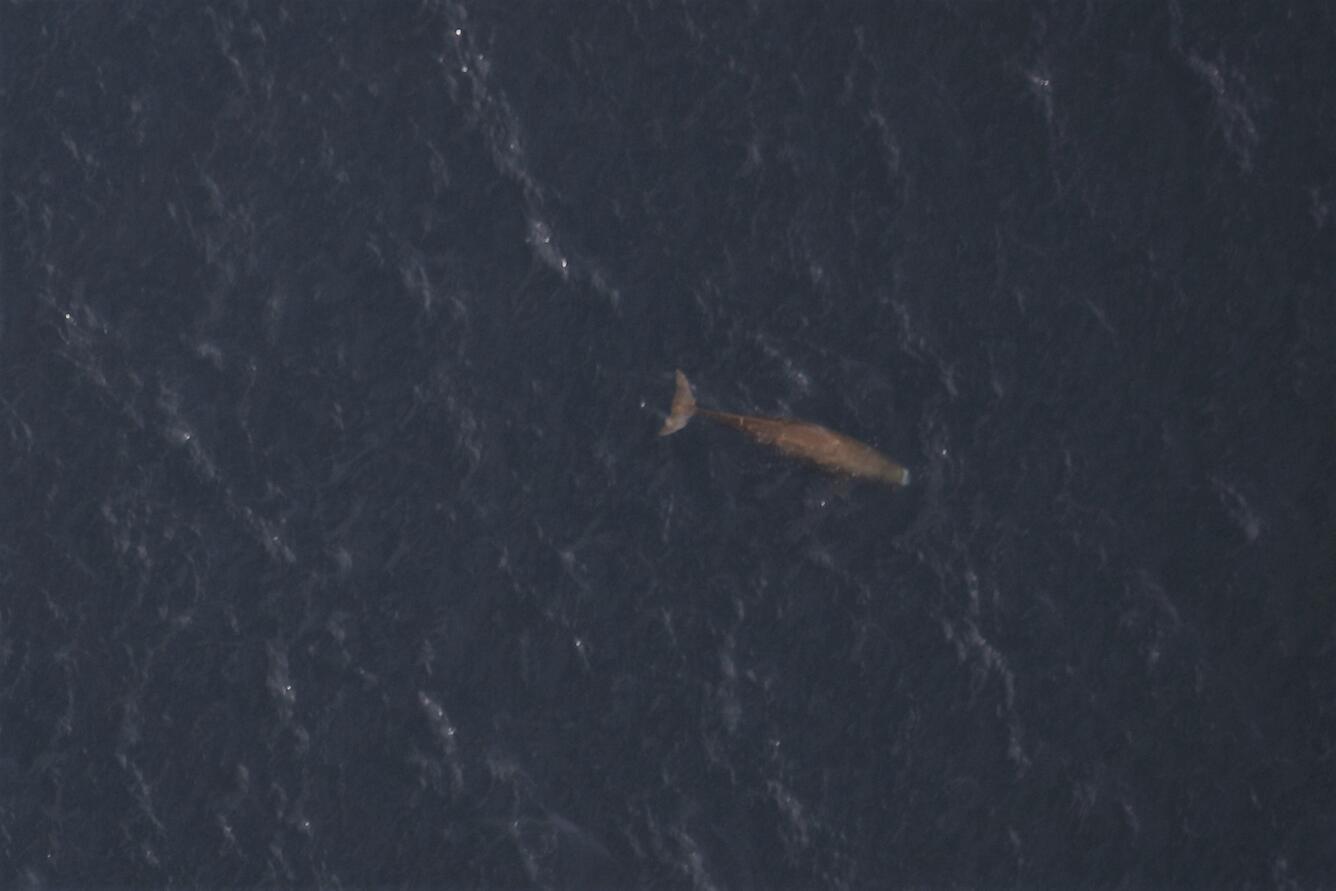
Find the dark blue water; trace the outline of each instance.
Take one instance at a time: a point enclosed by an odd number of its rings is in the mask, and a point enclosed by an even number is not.
[[[1332,887],[1336,882],[1336,483],[1336,18],[1318,4],[895,4],[873,7],[680,3],[6,3],[3,7],[3,255],[0,262],[0,882],[6,887],[414,886],[463,888]],[[701,419],[670,439],[656,438],[680,366],[709,407],[808,418],[872,443],[913,469],[909,489],[841,484]]]

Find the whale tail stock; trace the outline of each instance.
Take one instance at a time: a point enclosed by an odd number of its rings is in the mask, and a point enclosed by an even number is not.
[[[676,383],[676,388],[669,415],[659,432],[658,436],[668,436],[682,429],[696,412],[696,402],[690,384],[682,370],[677,370],[675,375]]]

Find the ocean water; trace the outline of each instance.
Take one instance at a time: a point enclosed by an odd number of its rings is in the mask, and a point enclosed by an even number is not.
[[[1320,888],[1336,884],[1336,171],[1336,17],[1314,4],[794,4],[454,2],[5,2],[1,8],[0,505],[0,883],[6,887],[879,888]],[[669,439],[656,438],[680,367],[710,408],[810,419],[873,444],[912,469],[908,489],[839,482],[700,419]]]

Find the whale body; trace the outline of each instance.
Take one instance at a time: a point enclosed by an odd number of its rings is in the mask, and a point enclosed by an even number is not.
[[[676,370],[676,388],[669,415],[659,432],[659,436],[668,436],[682,429],[697,414],[745,433],[758,442],[771,446],[785,454],[811,462],[832,473],[873,480],[897,486],[907,486],[911,477],[908,469],[875,449],[852,438],[813,423],[789,418],[771,418],[741,415],[699,408],[688,380],[682,370]]]

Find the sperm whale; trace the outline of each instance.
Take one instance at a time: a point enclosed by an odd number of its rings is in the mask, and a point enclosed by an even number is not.
[[[813,423],[794,419],[757,417],[698,408],[689,380],[681,370],[677,370],[675,392],[668,417],[659,432],[659,436],[668,436],[683,429],[692,417],[699,414],[726,426],[742,431],[758,442],[771,446],[787,455],[809,461],[832,473],[873,480],[897,486],[907,486],[910,480],[910,473],[908,469],[875,449],[852,438]]]

